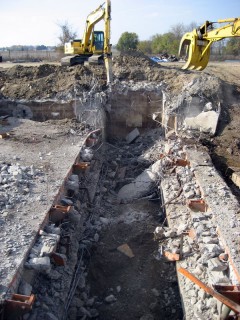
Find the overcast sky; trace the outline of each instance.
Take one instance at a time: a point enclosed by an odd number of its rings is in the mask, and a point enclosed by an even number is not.
[[[60,31],[58,24],[67,21],[74,31],[76,31],[78,38],[82,38],[86,18],[89,13],[97,8],[104,0],[13,0],[0,0],[0,47],[15,45],[57,45]],[[126,31],[137,33],[140,40],[148,40],[152,35],[168,32],[172,25],[179,23],[187,24],[194,22],[201,24],[206,20],[213,21],[220,19],[236,17],[240,17],[240,0],[137,0],[112,0],[111,43],[116,44],[122,33]],[[100,22],[97,29],[95,30],[102,30]]]

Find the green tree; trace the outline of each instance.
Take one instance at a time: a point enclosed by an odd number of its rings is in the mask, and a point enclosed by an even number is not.
[[[43,45],[38,45],[37,47],[36,45],[36,50],[47,50],[47,46]]]
[[[151,54],[152,52],[152,42],[150,40],[146,40],[144,41],[139,41],[137,48],[139,50],[146,54]]]
[[[240,38],[236,38],[238,37],[234,38],[230,38],[227,43],[224,51],[225,54],[237,56],[240,55]]]
[[[139,41],[138,35],[135,33],[124,32],[120,37],[116,47],[117,47],[118,50],[122,51],[130,49],[137,49],[137,48]]]
[[[171,54],[178,54],[179,40],[172,32],[169,32],[162,35],[161,34],[157,34],[152,37],[152,49],[153,53],[158,54],[166,53]]]

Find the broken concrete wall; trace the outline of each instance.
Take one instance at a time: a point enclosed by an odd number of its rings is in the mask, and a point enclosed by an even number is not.
[[[108,122],[107,131],[109,136],[123,136],[127,133],[133,128],[150,128],[156,126],[156,124],[152,119],[152,114],[156,112],[161,114],[162,106],[162,91],[160,85],[151,86],[147,87],[142,84],[137,87],[131,87],[131,82],[130,84],[125,85],[120,88],[116,86],[113,89],[111,97],[111,108],[107,110],[108,116]]]
[[[106,93],[102,92],[94,92],[94,89],[93,91],[87,92],[83,92],[83,96],[79,99],[74,101],[74,113],[78,121],[82,123],[86,123],[90,125],[92,128],[97,129],[101,128],[103,131],[105,128],[106,117],[104,108],[107,103],[107,97]]]
[[[173,96],[168,92],[164,92],[164,111],[163,117],[164,127],[172,129],[178,127],[178,129],[188,130],[192,130],[200,132],[205,132],[214,135],[216,131],[220,110],[220,105],[223,99],[222,98],[221,82],[217,78],[210,76],[203,75],[188,82],[184,83],[180,93]],[[177,127],[174,123],[176,117],[177,123]]]
[[[16,101],[0,100],[0,116],[10,115],[19,118],[30,119],[40,121],[46,121],[52,119],[69,119],[76,118],[81,122],[86,123],[95,128],[104,127],[105,119],[105,113],[103,107],[106,101],[105,94],[103,93],[99,93],[92,95],[83,92],[83,97],[75,100],[65,101],[60,100],[52,101]]]
[[[74,110],[74,101],[65,102],[61,101],[27,101],[21,102],[16,101],[0,100],[0,116],[8,115],[13,116],[19,118],[23,118],[35,120],[40,121],[45,121],[51,119],[60,119],[71,118],[75,117]]]

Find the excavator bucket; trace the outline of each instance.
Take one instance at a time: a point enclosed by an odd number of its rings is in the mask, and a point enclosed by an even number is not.
[[[200,70],[198,71],[205,69],[208,63],[210,55],[210,49],[211,41],[207,40],[199,40],[196,28],[194,31],[187,33],[182,37],[179,48],[179,56],[184,56],[184,54],[187,59],[187,61],[185,64],[182,68],[183,69],[194,70]]]

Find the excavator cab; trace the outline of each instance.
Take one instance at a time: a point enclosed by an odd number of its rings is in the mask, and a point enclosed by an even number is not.
[[[220,24],[224,23],[223,27],[215,28],[213,26],[214,22],[207,21],[200,27],[192,31],[187,33],[182,37],[179,48],[179,57],[183,56],[186,58],[186,62],[182,69],[195,70],[201,70],[205,69],[209,61],[210,55],[210,48],[212,43],[226,38],[233,37],[240,37],[240,18],[228,18],[230,19],[219,20],[216,22]]]
[[[104,32],[102,31],[94,31],[93,45],[94,49],[93,51],[98,54],[99,54],[103,53],[104,47]]]

